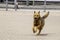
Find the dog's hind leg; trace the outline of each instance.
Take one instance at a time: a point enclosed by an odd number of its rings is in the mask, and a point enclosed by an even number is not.
[[[43,24],[39,29],[39,34],[40,34],[44,26]]]

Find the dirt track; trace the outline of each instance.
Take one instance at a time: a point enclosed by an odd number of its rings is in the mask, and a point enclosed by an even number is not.
[[[41,33],[41,35],[37,36],[36,36],[32,33],[33,19],[33,11],[35,10],[26,10],[22,9],[24,10],[12,11],[14,10],[4,11],[0,11],[0,40],[60,40],[60,10],[50,10],[49,9],[50,13],[49,17],[45,20],[46,22],[44,27]],[[46,13],[43,13],[43,11],[42,9],[41,12],[42,14],[40,15],[44,16],[42,15]],[[36,11],[38,11],[37,9]]]

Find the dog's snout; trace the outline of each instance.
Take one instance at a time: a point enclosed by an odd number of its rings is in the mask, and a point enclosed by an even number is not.
[[[38,18],[33,18],[36,19]]]

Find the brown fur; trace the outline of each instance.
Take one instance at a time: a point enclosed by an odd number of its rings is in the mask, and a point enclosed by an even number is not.
[[[41,18],[40,11],[39,12],[35,12],[34,10],[34,14],[33,18],[34,16],[33,28],[33,33],[36,33],[38,31],[37,35],[39,35],[45,24],[45,18],[47,18],[49,14],[49,12],[48,12],[42,17]],[[36,28],[36,29],[35,30],[35,28]]]

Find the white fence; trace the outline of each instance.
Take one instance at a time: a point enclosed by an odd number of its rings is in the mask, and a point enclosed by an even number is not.
[[[29,7],[29,1],[33,1],[32,5],[33,3],[32,7],[35,5],[35,3],[34,5],[35,1],[44,1],[43,3],[43,5],[44,3],[43,8],[45,12],[47,8],[51,6],[48,6],[46,9],[46,4],[47,2],[46,1],[53,1],[60,2],[60,0],[14,0],[13,3],[14,3],[13,7],[14,7],[16,11],[18,6],[17,4],[19,3],[16,1],[26,1],[26,6]],[[8,7],[9,0],[6,0],[6,6],[5,4],[6,8],[6,12],[8,10],[9,6]],[[55,4],[53,8],[57,8],[55,6]],[[40,5],[38,8],[41,7]],[[21,6],[20,4],[19,7]],[[24,7],[25,7],[25,6],[24,5]],[[60,9],[60,6],[59,7]]]
[[[28,0],[31,1],[46,1],[44,0]],[[60,1],[60,0],[45,0],[48,1]],[[18,0],[21,1],[28,1],[26,0]]]

